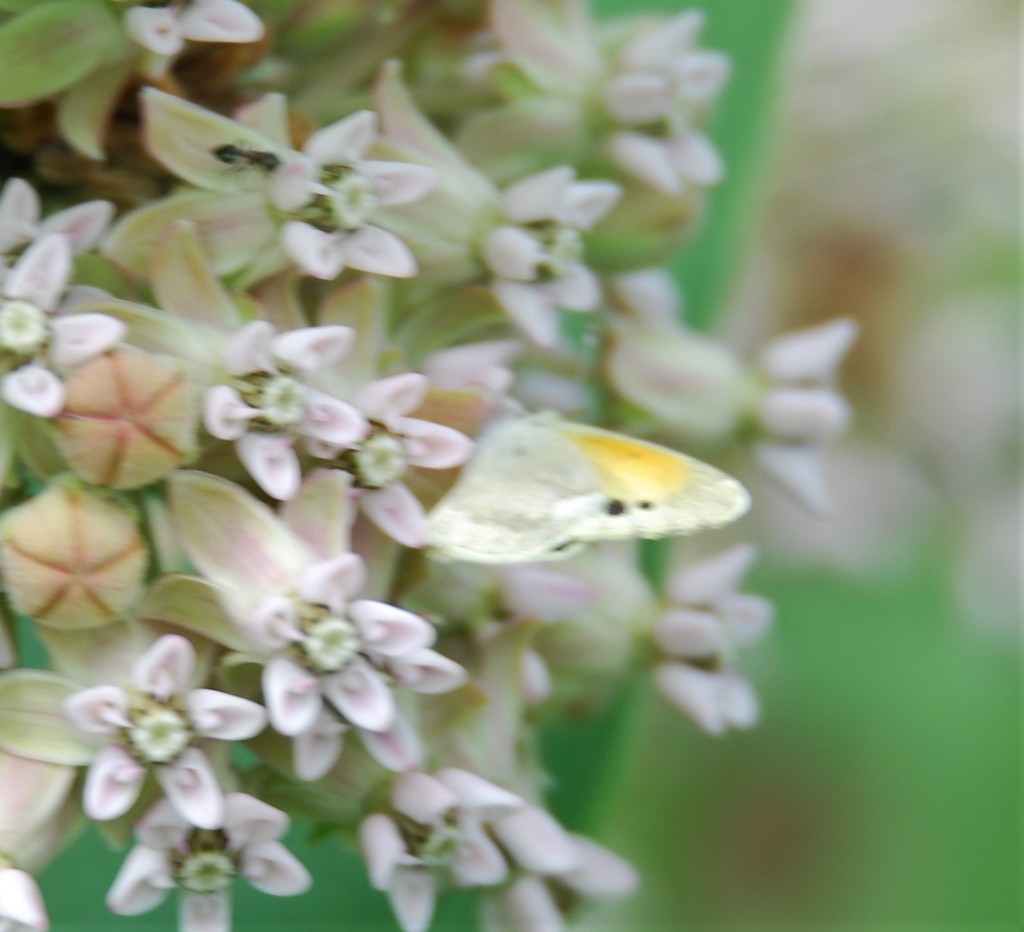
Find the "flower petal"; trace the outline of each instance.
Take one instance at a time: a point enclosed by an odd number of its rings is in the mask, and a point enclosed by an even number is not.
[[[362,110],[317,131],[312,134],[304,145],[304,152],[321,165],[339,164],[353,166],[361,161],[378,136],[378,122],[376,113],[368,110]]]
[[[502,226],[490,232],[484,241],[482,249],[484,258],[491,271],[500,278],[526,282],[535,281],[538,276],[538,267],[544,256],[543,247],[538,239],[519,227],[509,226]]]
[[[433,694],[451,691],[467,681],[468,673],[460,664],[431,649],[423,649],[413,653],[389,658],[389,667],[399,683],[414,691],[425,694]]]
[[[570,575],[541,566],[528,564],[503,568],[499,572],[505,607],[513,616],[524,619],[541,619],[547,621],[556,621],[573,617],[593,605],[599,596],[595,585]]]
[[[168,852],[153,849],[142,845],[136,845],[129,853],[115,879],[106,899],[106,904],[111,911],[120,915],[137,915],[152,910],[166,898],[168,891],[175,886]]]
[[[179,17],[180,31],[185,38],[194,41],[240,43],[255,42],[262,38],[265,32],[264,25],[257,14],[237,0],[198,0],[181,10]]]
[[[655,641],[661,649],[674,656],[689,658],[711,657],[721,652],[727,645],[727,637],[720,621],[711,612],[682,608],[676,608],[665,613],[655,624],[652,632]]]
[[[599,900],[620,898],[631,895],[639,885],[639,874],[630,864],[606,848],[583,836],[573,835],[572,839],[579,859],[579,866],[573,870],[559,876],[559,880],[583,896]]]
[[[237,454],[251,477],[269,496],[278,500],[290,500],[298,491],[301,480],[300,464],[291,439],[283,436],[249,433],[235,441]]]
[[[125,324],[105,314],[83,313],[58,318],[52,322],[53,337],[49,351],[50,360],[55,366],[66,367],[76,366],[104,353],[122,341],[127,333]]]
[[[771,378],[782,381],[830,384],[834,381],[837,367],[856,338],[859,329],[857,322],[849,318],[840,318],[815,327],[787,334],[772,341],[763,348],[757,360],[759,365]]]
[[[368,418],[389,425],[397,418],[407,414],[419,407],[425,399],[429,388],[429,380],[419,373],[404,373],[378,380],[361,387],[354,395],[353,402]]]
[[[667,195],[678,195],[682,193],[683,186],[666,141],[631,131],[613,135],[608,144],[609,154],[614,162],[626,172]]]
[[[323,693],[343,716],[354,725],[370,731],[383,731],[393,723],[396,712],[394,698],[388,685],[381,675],[363,659],[357,657],[342,670],[323,678],[322,683]]]
[[[175,55],[184,48],[184,39],[181,34],[178,19],[170,8],[153,8],[135,7],[125,12],[124,23],[129,36],[145,48],[158,55],[168,57]]]
[[[479,821],[465,818],[460,820],[459,831],[460,839],[451,868],[454,880],[460,886],[493,886],[505,880],[509,872],[509,867],[501,851],[491,838],[487,835]]]
[[[293,768],[299,779],[311,781],[319,780],[327,774],[338,760],[342,751],[343,737],[348,727],[332,716],[323,713],[311,729],[295,736],[293,740]]]
[[[248,794],[235,792],[225,796],[225,807],[224,830],[227,835],[232,850],[239,850],[250,844],[272,841],[280,838],[286,834],[290,825],[290,819],[286,813]]]
[[[383,489],[369,491],[360,498],[360,505],[365,515],[379,528],[395,540],[407,547],[418,548],[425,546],[427,539],[426,515],[419,501],[403,483],[395,483]]]
[[[98,821],[105,821],[116,818],[128,811],[138,798],[147,769],[141,765],[123,748],[117,745],[109,745],[98,752],[89,769],[85,782],[83,797],[83,808],[87,816]]]
[[[547,884],[539,877],[524,875],[510,885],[495,892],[487,905],[487,916],[495,929],[536,930],[546,932],[564,932],[566,924],[561,912]]]
[[[403,932],[426,932],[431,923],[437,895],[436,882],[432,873],[426,869],[410,867],[399,867],[392,876],[388,891],[390,901],[397,920]]]
[[[735,591],[757,556],[757,548],[751,544],[740,544],[697,562],[683,565],[672,574],[668,582],[666,591],[671,601],[679,605],[702,606],[713,606],[719,601]]]
[[[20,178],[9,178],[0,190],[0,254],[6,253],[35,235],[41,209],[39,197],[32,185]]]
[[[192,824],[200,828],[211,829],[220,828],[224,820],[224,798],[211,764],[205,753],[197,747],[189,747],[174,761],[156,769],[157,778],[168,799],[180,815]]]
[[[605,107],[610,115],[620,122],[628,124],[643,124],[669,115],[674,107],[672,86],[667,77],[658,74],[633,72],[616,76],[605,87],[603,96]]]
[[[43,233],[60,233],[69,237],[72,250],[75,254],[87,251],[97,244],[112,220],[115,210],[113,203],[103,200],[95,200],[73,206],[54,214],[45,220],[39,227]]]
[[[502,280],[497,280],[491,285],[494,295],[503,308],[525,335],[539,346],[549,348],[557,344],[558,330],[558,317],[555,304],[538,285]]]
[[[148,809],[135,826],[136,837],[141,844],[149,848],[164,849],[179,848],[184,845],[193,828],[176,810],[165,797]]]
[[[364,161],[359,164],[359,173],[372,181],[375,195],[382,206],[390,206],[403,204],[418,200],[430,193],[437,186],[437,175],[434,170],[426,166],[409,163],[384,161]]]
[[[12,932],[21,928],[47,932],[50,926],[43,899],[35,879],[27,871],[11,868],[0,869],[0,922],[6,928],[8,923],[13,923]]]
[[[687,52],[693,47],[704,24],[704,14],[697,10],[688,10],[668,20],[659,22],[628,43],[620,54],[620,62],[627,69],[641,71],[670,68],[676,58]]]
[[[109,685],[102,685],[74,693],[65,700],[64,710],[71,722],[78,728],[90,734],[110,734],[118,729],[129,727],[130,721],[127,715],[128,709],[128,697],[120,688]]]
[[[406,772],[414,770],[422,766],[423,758],[422,744],[414,728],[403,715],[397,712],[394,721],[388,729],[376,732],[363,730],[360,734],[364,745],[371,756],[384,767],[395,772]]]
[[[611,182],[592,181],[594,182],[577,182],[569,186],[564,205],[560,209],[558,220],[567,226],[583,230],[589,230],[617,203],[623,191],[620,186]]]
[[[291,157],[273,173],[269,188],[269,196],[276,207],[283,211],[292,212],[309,203],[315,195],[315,188],[318,183],[319,168],[314,161],[306,157]]]
[[[305,415],[299,429],[304,436],[336,446],[347,446],[355,443],[365,437],[369,430],[369,425],[363,416],[356,408],[325,393],[310,388],[307,392]]]
[[[302,572],[296,586],[297,593],[307,602],[324,605],[334,612],[341,612],[352,597],[362,589],[366,582],[366,567],[362,557],[353,553],[344,553],[330,559],[316,562]]]
[[[762,442],[755,445],[754,454],[757,464],[779,486],[813,514],[826,517],[831,511],[830,498],[825,479],[822,447],[812,445]]]
[[[359,827],[360,846],[366,863],[372,887],[381,891],[387,887],[393,872],[406,852],[405,842],[394,821],[388,816],[381,813],[375,813],[364,818]]]
[[[131,678],[135,686],[163,701],[186,689],[195,668],[196,654],[191,642],[186,637],[170,634],[161,637],[138,658],[132,668]]]
[[[54,417],[64,408],[66,396],[64,384],[59,378],[47,369],[41,366],[31,364],[26,365],[6,374],[0,382],[0,394],[5,402],[10,406],[44,418]]]
[[[829,440],[847,430],[851,417],[850,405],[837,393],[830,388],[785,386],[768,391],[758,407],[757,415],[763,429],[776,438],[791,442],[819,443]]]
[[[596,275],[589,269],[581,264],[576,264],[569,269],[562,276],[555,280],[540,286],[556,306],[574,311],[590,311],[597,307],[601,300],[601,288]]]
[[[204,426],[212,436],[222,440],[233,441],[243,437],[248,429],[249,422],[260,414],[260,409],[249,406],[235,389],[226,385],[214,385],[207,389],[203,401],[203,416]]]
[[[61,234],[53,233],[41,237],[31,244],[20,257],[4,279],[2,289],[4,296],[12,298],[22,298],[44,310],[51,311],[55,309],[59,298],[66,288],[71,274],[72,252],[69,238]]]
[[[709,734],[719,735],[726,731],[727,721],[723,707],[720,674],[707,672],[685,664],[669,663],[658,666],[655,671],[655,683],[658,690],[669,703],[682,712]]]
[[[435,777],[453,792],[457,798],[460,808],[477,811],[483,818],[490,820],[505,815],[521,808],[524,804],[524,799],[471,772],[458,768],[445,768],[436,772]]]
[[[333,280],[345,269],[347,238],[345,234],[324,232],[308,224],[296,221],[288,221],[280,230],[280,246],[291,261],[303,271],[316,278],[323,280]]]
[[[502,195],[502,210],[506,217],[514,223],[525,224],[558,218],[558,212],[565,199],[570,185],[576,179],[575,170],[567,166],[560,166],[530,176],[509,187]]]
[[[285,332],[274,338],[271,347],[273,355],[291,369],[306,373],[311,373],[331,364],[342,358],[352,345],[356,334],[352,328],[338,325],[322,326],[302,328]]]
[[[494,822],[493,831],[504,848],[518,865],[533,873],[542,874],[557,874],[574,868],[577,863],[577,854],[570,836],[549,813],[537,806],[528,805]]]
[[[270,724],[280,734],[292,736],[308,731],[312,727],[321,711],[322,703],[319,677],[286,657],[278,657],[270,660],[265,666],[262,677],[262,685]]]
[[[253,737],[265,727],[267,718],[265,709],[256,702],[215,690],[202,688],[189,691],[185,697],[185,704],[189,719],[195,730],[201,736],[236,741]]]
[[[179,903],[179,927],[182,932],[231,932],[231,902],[228,895],[222,892],[212,893],[199,893],[183,889]]]
[[[417,615],[386,603],[369,600],[358,600],[349,605],[346,613],[359,628],[363,644],[371,650],[384,655],[402,655],[418,651],[431,645],[436,637],[436,631],[426,620]]]
[[[688,132],[669,141],[667,145],[670,158],[677,172],[685,178],[703,186],[718,184],[725,176],[725,167],[720,155],[708,138],[696,132]]]
[[[293,896],[304,892],[310,888],[312,879],[308,871],[296,857],[277,841],[268,841],[248,845],[242,850],[240,860],[240,871],[257,890],[276,896]]]
[[[348,236],[344,243],[344,258],[348,266],[362,271],[405,279],[417,275],[418,267],[415,259],[405,243],[394,234],[375,226],[367,225]]]

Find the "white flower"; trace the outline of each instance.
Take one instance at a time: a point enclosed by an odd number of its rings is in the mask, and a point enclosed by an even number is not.
[[[265,32],[263,23],[255,13],[238,0],[188,0],[188,2],[171,2],[161,6],[134,7],[126,12],[124,19],[126,30],[136,42],[158,55],[168,57],[178,54],[184,47],[186,40],[204,42],[248,43],[261,39]]]
[[[327,280],[336,278],[346,267],[394,277],[411,277],[417,273],[417,262],[401,239],[371,222],[378,210],[418,200],[433,190],[436,181],[433,170],[422,165],[365,159],[378,134],[376,114],[371,111],[360,111],[312,134],[303,148],[303,155],[288,162],[274,173],[269,194],[275,206],[293,218],[281,228],[281,247],[292,261],[310,275]]]
[[[11,867],[4,866],[5,858],[0,851],[0,931],[9,932],[46,932],[50,927],[44,903],[35,879],[27,872]]]
[[[65,401],[65,386],[53,369],[77,366],[105,352],[121,341],[127,329],[122,323],[104,314],[61,314],[60,301],[66,290],[72,269],[72,245],[68,236],[61,233],[47,233],[32,243],[11,268],[0,273],[0,365],[8,370],[0,382],[0,394],[9,405],[41,417],[53,417],[63,409]]]
[[[108,201],[94,200],[61,211],[41,221],[41,206],[38,194],[30,184],[19,178],[10,178],[0,190],[0,253],[6,253],[19,246],[50,233],[62,233],[69,238],[73,252],[80,253],[94,247],[104,233],[114,213],[114,205]]]
[[[225,367],[232,380],[230,385],[215,385],[206,391],[203,420],[208,431],[219,439],[234,441],[239,457],[252,477],[269,496],[286,501],[296,495],[301,479],[300,463],[293,447],[295,437],[339,446],[354,442],[365,435],[369,425],[359,412],[351,406],[311,387],[307,381],[319,370],[337,361],[349,347],[354,333],[349,328],[338,326],[309,327],[278,334],[273,325],[265,321],[252,321],[231,337],[225,351]]]
[[[128,688],[104,684],[72,694],[64,703],[67,716],[81,731],[110,740],[94,757],[84,785],[84,808],[88,817],[102,821],[115,818],[128,811],[139,797],[147,771],[152,768],[172,807],[190,824],[210,829],[218,827],[224,818],[224,798],[206,753],[194,744],[196,737],[236,741],[252,737],[264,728],[267,715],[260,705],[245,699],[207,688],[187,688],[195,668],[195,652],[189,640],[177,635],[164,635],[136,660]]]
[[[288,815],[247,794],[233,793],[226,795],[222,820],[209,831],[198,830],[186,823],[165,800],[153,807],[135,828],[139,843],[130,851],[106,898],[110,910],[121,915],[137,915],[157,907],[173,887],[179,890],[180,926],[183,932],[231,932],[229,888],[237,876],[243,876],[255,888],[274,896],[293,896],[307,891],[312,881],[306,868],[278,841],[289,828]]]
[[[621,193],[619,186],[609,182],[577,182],[573,168],[559,167],[526,178],[505,191],[502,198],[502,210],[509,223],[490,231],[482,246],[485,262],[495,277],[491,285],[496,298],[517,325],[540,346],[552,346],[557,340],[557,309],[591,311],[600,303],[601,291],[596,276],[583,263],[582,231],[590,229],[617,201]]]

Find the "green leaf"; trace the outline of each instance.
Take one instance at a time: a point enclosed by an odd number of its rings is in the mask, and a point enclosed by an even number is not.
[[[33,6],[0,27],[0,105],[20,104],[44,98],[73,85],[115,55],[118,47],[128,43],[117,19],[104,3],[94,0],[59,0],[55,2]]]

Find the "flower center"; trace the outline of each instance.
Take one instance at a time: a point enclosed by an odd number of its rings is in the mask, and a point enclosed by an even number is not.
[[[221,892],[229,886],[237,873],[236,868],[231,858],[223,851],[200,851],[187,856],[177,871],[177,881],[181,887],[199,893],[214,893]]]
[[[22,299],[2,299],[0,303],[0,350],[17,357],[33,357],[47,346],[50,334],[49,320],[47,314],[31,303]]]
[[[544,248],[544,257],[538,266],[540,277],[552,280],[561,278],[575,265],[581,261],[583,254],[583,245],[581,236],[578,230],[552,224],[541,228],[537,233],[537,237]]]
[[[377,207],[379,203],[371,180],[354,170],[346,168],[334,170],[327,168],[324,173],[324,181],[331,187],[330,205],[337,227],[341,230],[354,230],[364,226]]]
[[[356,449],[350,452],[351,470],[359,487],[371,489],[383,488],[397,481],[405,472],[408,464],[403,439],[382,428],[375,428],[374,432]]]
[[[234,383],[247,404],[259,409],[261,413],[254,426],[272,430],[294,427],[304,420],[307,404],[307,388],[299,379],[289,373],[274,373],[258,372],[240,379]]]
[[[183,716],[174,710],[166,707],[159,707],[136,712],[132,717],[132,724],[128,731],[129,741],[140,756],[152,763],[165,763],[175,758],[189,745],[192,735],[191,729]]]
[[[426,866],[434,868],[444,868],[451,863],[461,843],[461,836],[458,825],[446,823],[431,829],[429,833],[421,840],[416,849],[416,853]]]
[[[357,654],[360,642],[357,630],[353,624],[344,619],[333,616],[328,616],[311,624],[301,645],[309,659],[316,667],[325,672],[333,672],[342,668]]]

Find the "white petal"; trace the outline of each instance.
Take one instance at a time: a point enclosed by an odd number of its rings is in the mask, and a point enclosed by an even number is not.
[[[10,928],[14,932],[20,929],[37,930],[44,932],[49,929],[49,922],[42,896],[34,878],[26,871],[8,867],[0,869],[0,928]],[[14,926],[7,926],[8,921]]]
[[[566,196],[569,186],[575,179],[575,170],[567,166],[560,166],[528,177],[508,188],[502,195],[502,210],[506,217],[515,223],[526,224],[551,219],[557,219],[559,210]]]
[[[273,173],[268,190],[271,201],[279,209],[286,212],[293,212],[310,202],[315,195],[318,187],[319,166],[309,157],[293,155]]]
[[[307,392],[305,414],[299,429],[304,436],[339,447],[343,447],[356,443],[367,435],[370,427],[361,413],[354,407],[331,396],[310,388]]]
[[[607,212],[611,210],[621,197],[622,191],[619,185],[609,182],[596,182],[577,182],[569,186],[564,203],[560,210],[559,221],[567,226],[587,231],[598,222]]]
[[[502,280],[496,280],[492,286],[495,297],[517,326],[532,340],[541,347],[552,347],[557,343],[558,331],[558,318],[555,305],[539,285]]]
[[[55,319],[52,324],[53,337],[49,352],[49,358],[54,365],[62,367],[76,366],[104,353],[122,341],[128,331],[124,323],[104,314],[85,313],[72,315]]]
[[[442,821],[447,813],[458,806],[458,798],[448,787],[434,777],[424,773],[405,773],[392,786],[391,797],[392,806],[400,813],[424,825],[433,825]]]
[[[674,105],[671,82],[665,76],[651,73],[626,73],[616,77],[607,84],[604,91],[604,103],[609,114],[622,123],[631,124],[642,124],[667,116],[672,112]]]
[[[432,625],[419,616],[389,604],[370,600],[357,600],[348,607],[347,615],[359,628],[363,643],[368,649],[384,655],[400,655],[418,651],[431,645],[436,637],[436,632]]]
[[[682,183],[666,142],[640,133],[617,133],[609,140],[608,147],[610,156],[623,170],[660,191],[670,195],[679,195],[682,191]]]
[[[383,489],[369,491],[360,498],[360,506],[365,515],[379,528],[395,540],[407,547],[418,548],[425,546],[427,539],[427,528],[425,511],[419,501],[403,483],[395,483]]]
[[[487,835],[479,821],[472,819],[462,818],[459,827],[460,839],[452,867],[453,878],[459,886],[492,886],[505,880],[509,872],[509,867],[501,851],[491,838]]]
[[[736,590],[744,576],[757,557],[757,548],[751,544],[741,544],[694,563],[685,564],[673,572],[666,587],[670,600],[677,605],[700,606],[712,606]]]
[[[237,440],[235,444],[239,458],[254,481],[269,495],[278,500],[290,500],[298,491],[301,481],[300,465],[290,438],[274,435],[249,433]]]
[[[688,51],[695,43],[704,23],[704,14],[696,10],[688,10],[670,19],[657,23],[629,43],[621,52],[620,61],[625,68],[641,71],[669,68],[676,57]]]
[[[360,163],[359,173],[371,180],[379,203],[384,206],[403,204],[418,200],[430,193],[437,185],[437,176],[434,170],[426,166],[407,163],[380,161],[367,161]]]
[[[471,772],[458,768],[446,768],[436,772],[435,777],[453,792],[457,798],[459,806],[464,809],[477,811],[482,817],[490,820],[510,813],[522,807],[525,803],[522,798]]]
[[[147,769],[141,765],[122,746],[110,745],[100,750],[94,758],[87,775],[83,795],[83,808],[87,816],[98,821],[105,821],[116,818],[128,811],[138,798]]]
[[[265,597],[251,610],[236,620],[236,624],[243,634],[261,648],[273,651],[288,647],[290,643],[301,640],[302,632],[299,623],[297,606],[291,598],[283,595]]]
[[[354,725],[372,731],[386,730],[394,720],[396,711],[393,696],[389,687],[380,674],[364,660],[357,658],[340,671],[325,677],[322,681],[322,688],[325,695],[340,713]]]
[[[730,57],[720,52],[702,50],[691,52],[679,59],[673,64],[672,71],[682,94],[687,100],[700,104],[709,104],[716,98],[731,74],[732,66]]]
[[[255,42],[263,37],[265,30],[262,22],[255,12],[236,0],[197,0],[179,13],[180,31],[185,38],[193,41],[239,43]]]
[[[401,278],[407,278],[417,275],[418,267],[415,259],[404,242],[392,233],[374,226],[365,226],[348,236],[344,243],[344,253],[345,261],[350,267],[367,272]]]
[[[128,706],[128,698],[122,690],[114,686],[102,685],[74,693],[64,701],[64,711],[72,723],[81,730],[91,734],[109,734],[118,729],[129,727],[130,721],[127,716]]]
[[[359,555],[352,553],[344,553],[330,559],[316,562],[302,572],[296,586],[298,594],[307,602],[326,606],[334,612],[342,612],[350,599],[364,587],[366,580],[366,569],[364,561]]]
[[[407,772],[421,767],[423,760],[423,749],[419,737],[407,719],[397,712],[394,721],[388,729],[379,732],[365,731],[359,732],[366,749],[375,760],[387,769],[397,772]]]
[[[655,641],[660,648],[673,656],[698,658],[714,656],[724,650],[728,642],[725,630],[714,614],[706,611],[677,608],[664,613],[655,624],[652,632]]]
[[[451,691],[467,681],[468,673],[460,664],[431,649],[424,649],[413,653],[390,658],[389,667],[399,683],[414,691],[425,694],[433,694]]]
[[[265,709],[255,702],[212,689],[196,689],[188,692],[185,698],[186,709],[191,723],[199,735],[233,741],[243,740],[254,736],[265,727],[267,719]]]
[[[849,425],[851,418],[850,405],[832,389],[816,387],[792,387],[786,386],[771,390],[765,395],[757,409],[757,415],[763,429],[774,437],[787,441],[814,443],[823,442],[843,433]]]
[[[377,114],[372,111],[362,110],[313,133],[304,145],[304,152],[321,165],[338,164],[352,166],[361,161],[376,139],[378,132]]]
[[[346,726],[331,716],[322,714],[310,730],[296,735],[293,740],[293,768],[298,779],[310,781],[319,780],[327,774],[338,760],[342,751],[344,734],[347,730]]]
[[[269,720],[274,729],[281,734],[292,736],[305,732],[313,726],[322,708],[319,677],[285,657],[271,659],[265,666],[262,676],[262,684]]]
[[[248,429],[249,422],[260,415],[260,409],[249,406],[235,389],[226,385],[215,385],[207,389],[203,401],[203,417],[204,425],[209,433],[218,439],[232,441],[243,437]]]
[[[835,377],[837,367],[856,338],[859,329],[857,322],[849,318],[839,318],[819,326],[787,334],[772,341],[765,346],[758,357],[759,366],[772,378],[783,381],[831,384]]]
[[[40,227],[43,232],[51,232],[62,233],[70,238],[72,250],[75,254],[87,251],[97,244],[113,218],[115,207],[110,201],[94,200],[71,207],[54,214],[45,220]]]
[[[196,657],[195,650],[188,639],[179,635],[163,635],[134,662],[131,675],[132,681],[136,687],[164,701],[187,688],[195,667]]]
[[[205,753],[198,748],[189,747],[173,762],[156,768],[157,778],[167,797],[179,814],[192,824],[200,828],[213,829],[221,827],[224,819],[224,798],[211,764]]]
[[[436,897],[436,881],[429,871],[421,868],[399,867],[393,874],[388,891],[392,908],[403,932],[426,932],[432,920]]]
[[[30,364],[26,365],[6,374],[0,383],[0,394],[5,402],[10,406],[44,418],[54,417],[64,408],[66,395],[64,385],[58,377],[44,367]]]
[[[671,160],[679,174],[699,185],[707,186],[719,183],[725,177],[725,166],[720,156],[710,140],[698,133],[691,132],[669,141],[668,148]]]
[[[601,300],[601,288],[596,275],[589,268],[577,263],[558,279],[538,286],[557,307],[573,311],[590,311],[597,307]]]
[[[0,254],[6,253],[35,235],[40,213],[40,202],[38,194],[29,183],[19,178],[9,178],[0,190]]]
[[[335,362],[343,357],[352,345],[356,333],[351,327],[332,325],[302,328],[285,332],[274,338],[271,344],[271,350],[274,356],[292,370],[307,373],[314,372]]]
[[[432,469],[449,469],[463,464],[472,454],[474,447],[473,441],[465,435],[449,427],[428,421],[410,418],[402,418],[397,427],[404,438],[406,453],[412,465]]]
[[[168,849],[179,848],[185,844],[194,827],[178,813],[167,799],[163,798],[148,809],[135,826],[135,833],[140,844],[157,849]]]
[[[222,892],[214,893],[199,893],[183,889],[179,902],[179,932],[231,932],[231,903],[228,895]]]
[[[17,261],[3,281],[3,294],[7,297],[24,299],[41,309],[51,311],[56,308],[59,298],[66,288],[72,269],[72,255],[69,237],[54,233],[43,236],[30,245]]]
[[[175,886],[169,857],[166,851],[159,851],[137,844],[129,853],[115,879],[106,899],[107,906],[113,912],[120,915],[137,915],[153,909],[165,899],[169,890]]]
[[[227,835],[232,850],[238,850],[250,844],[277,840],[286,834],[290,825],[290,819],[286,813],[248,794],[237,792],[228,794],[225,798],[224,830]]]
[[[273,372],[277,370],[273,362],[271,348],[277,332],[273,324],[263,320],[256,320],[247,324],[231,335],[224,349],[223,357],[226,371],[232,375],[242,375],[259,372]]]
[[[738,674],[729,672],[723,674],[720,686],[722,714],[726,721],[734,727],[744,729],[751,728],[756,725],[760,717],[759,704],[756,694],[748,682]]]
[[[176,55],[184,46],[184,39],[181,33],[178,18],[170,8],[152,8],[134,7],[125,13],[123,21],[128,33],[136,42],[158,55],[166,57]]]
[[[310,888],[312,879],[308,871],[297,858],[277,841],[267,841],[246,846],[242,851],[240,864],[241,872],[256,889],[274,896],[293,896],[304,892]]]
[[[720,674],[712,673],[683,664],[661,664],[655,671],[655,681],[657,689],[670,703],[689,717],[700,727],[710,734],[718,735],[726,731],[727,723],[723,708]]]
[[[599,595],[595,585],[570,575],[533,564],[503,568],[499,571],[505,607],[513,616],[524,619],[542,619],[546,621],[555,621],[573,617],[593,605]]]
[[[528,805],[494,822],[493,829],[498,839],[506,850],[520,866],[533,873],[542,874],[557,874],[574,868],[577,863],[577,855],[570,836],[549,813],[537,806]]]
[[[559,876],[559,881],[569,886],[584,897],[596,899],[614,899],[631,895],[639,885],[639,874],[630,864],[609,850],[587,838],[577,835],[573,839],[580,865],[572,871]]]
[[[354,395],[353,403],[369,418],[390,426],[397,418],[413,411],[421,405],[425,399],[429,388],[429,380],[419,373],[404,373],[399,375],[377,380],[361,387]]]
[[[773,480],[813,514],[825,516],[831,512],[830,497],[826,486],[822,458],[823,450],[819,447],[807,445],[763,442],[755,445],[754,452],[757,463]]]
[[[392,873],[406,853],[405,843],[394,821],[388,816],[381,813],[368,815],[361,823],[359,829],[360,846],[366,863],[372,886],[380,891],[388,886]]]
[[[502,226],[492,231],[484,241],[482,249],[484,258],[488,266],[499,278],[530,282],[536,280],[538,273],[537,267],[544,257],[543,249],[538,239],[521,228],[512,226]]]
[[[494,892],[487,915],[491,920],[491,927],[502,930],[521,930],[533,932],[564,932],[566,925],[561,913],[546,883],[539,877],[527,875],[521,877],[509,886]]]
[[[281,248],[292,262],[309,275],[322,280],[331,280],[337,277],[345,267],[346,256],[345,243],[347,238],[345,234],[323,232],[308,224],[290,220],[281,228],[280,235]]]
[[[733,644],[742,647],[755,643],[762,638],[771,625],[774,617],[774,607],[771,601],[762,597],[736,593],[728,596],[719,602],[716,608],[725,627],[730,633]]]

